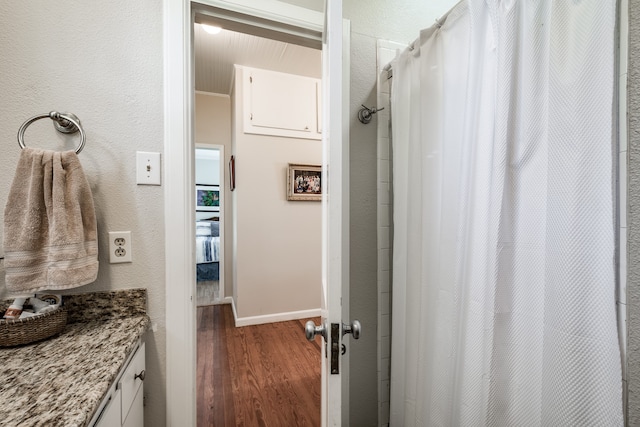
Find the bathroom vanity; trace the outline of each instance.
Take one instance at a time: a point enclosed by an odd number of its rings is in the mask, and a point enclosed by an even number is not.
[[[143,401],[145,370],[145,350],[144,337],[149,325],[149,319],[146,313],[146,293],[144,289],[85,294],[64,297],[63,302],[68,311],[68,323],[62,333],[55,337],[36,343],[17,347],[0,349],[0,425],[41,426],[93,426],[102,427],[143,425]]]
[[[113,427],[117,426],[144,427],[143,393],[144,387],[143,382],[146,374],[145,369],[145,343],[139,341],[134,352],[130,356],[106,395],[89,425],[96,427]]]

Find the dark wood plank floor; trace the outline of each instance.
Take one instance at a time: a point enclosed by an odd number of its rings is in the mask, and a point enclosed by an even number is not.
[[[198,427],[222,426],[247,427],[320,426],[320,337],[313,344],[304,338],[304,324],[309,319],[235,328],[233,314],[230,305],[198,307],[197,360],[197,415]]]

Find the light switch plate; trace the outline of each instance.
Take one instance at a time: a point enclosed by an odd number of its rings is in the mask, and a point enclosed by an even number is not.
[[[138,151],[136,154],[136,167],[137,185],[161,185],[160,162],[160,153],[154,152],[142,152]]]

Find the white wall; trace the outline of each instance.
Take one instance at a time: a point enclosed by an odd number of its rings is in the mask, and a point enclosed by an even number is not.
[[[197,91],[195,97],[195,144],[210,144],[223,145],[226,147],[231,145],[231,114],[230,99],[229,95],[219,94]]]
[[[195,180],[196,184],[211,185],[220,185],[220,172],[221,162],[219,150],[208,148],[197,148],[195,156]]]
[[[286,200],[286,179],[288,163],[321,164],[321,141],[245,134],[241,120],[243,108],[243,67],[236,66],[234,101],[234,147],[236,159],[236,189],[234,193],[236,204],[237,245],[236,250],[236,308],[239,319],[275,315],[305,310],[316,310],[320,308],[321,282],[321,204],[317,202],[295,202]],[[273,108],[278,108],[278,100],[273,100]]]
[[[0,222],[19,154],[16,133],[21,124],[29,117],[55,110],[74,113],[81,119],[88,140],[80,158],[93,192],[98,222],[100,270],[97,281],[76,291],[81,292],[142,287],[148,290],[148,311],[154,327],[147,335],[147,364],[145,417],[148,427],[165,425],[165,352],[164,203],[163,186],[137,186],[135,182],[135,154],[136,150],[158,152],[163,151],[163,119],[162,4],[156,0],[93,2],[62,1],[50,2],[27,0],[18,2],[0,2],[0,114],[2,121],[0,128]],[[49,119],[36,122],[26,133],[26,143],[31,146],[50,149],[71,149],[77,145],[77,134],[67,139],[54,130]],[[108,261],[107,231],[132,230],[133,263],[110,265]],[[2,262],[0,262],[0,298],[6,298]]]

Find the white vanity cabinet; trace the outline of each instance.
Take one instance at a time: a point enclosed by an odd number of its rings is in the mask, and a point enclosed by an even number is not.
[[[132,354],[128,359],[100,405],[98,411],[89,425],[96,427],[144,427],[143,404],[145,365],[145,346],[144,342],[139,342]]]

